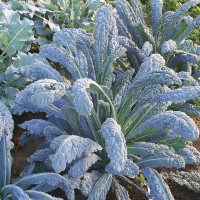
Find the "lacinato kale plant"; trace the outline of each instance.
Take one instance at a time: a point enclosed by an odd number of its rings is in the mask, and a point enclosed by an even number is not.
[[[168,67],[172,68],[178,72],[182,71],[186,71],[196,79],[198,80],[199,74],[200,48],[198,44],[193,44],[192,40],[187,40],[188,35],[196,28],[199,27],[200,21],[200,16],[198,16],[193,19],[191,16],[185,15],[188,10],[193,6],[195,6],[200,3],[200,0],[192,0],[185,3],[178,9],[175,12],[169,11],[162,13],[163,5],[163,0],[151,0],[152,21],[151,28],[146,24],[144,18],[144,14],[139,0],[134,0],[130,1],[130,5],[126,0],[115,0],[115,5],[117,12],[115,17],[117,21],[117,25],[119,30],[119,33],[122,37],[122,41],[125,36],[127,42],[121,41],[122,45],[127,48],[128,52],[127,53],[131,63],[132,67],[137,71],[141,63],[153,53],[159,53],[164,56]]]
[[[47,172],[35,174],[20,179],[12,183],[11,182],[11,173],[12,159],[10,151],[14,145],[11,141],[13,134],[14,122],[13,122],[11,114],[7,108],[0,101],[0,125],[1,123],[0,130],[0,159],[1,163],[0,168],[0,200],[9,200],[13,199],[20,200],[34,200],[38,199],[49,200],[61,200],[61,198],[57,198],[50,195],[44,192],[49,192],[57,188],[60,188],[64,190],[66,194],[66,196],[70,196],[70,193],[73,193],[74,188],[76,188],[79,183],[65,175],[62,176],[56,173],[49,173]]]
[[[200,173],[196,172],[190,172],[180,171],[175,172],[177,173],[172,172],[168,173],[162,173],[162,175],[164,178],[165,179],[170,179],[174,181],[180,185],[182,186],[186,186],[187,188],[196,192],[196,193],[200,193]]]
[[[105,85],[110,85],[114,77],[109,76],[114,70],[114,61],[125,54],[126,49],[122,47],[119,43],[117,39],[118,33],[116,22],[112,14],[112,8],[109,4],[105,6],[100,8],[97,12],[95,18],[94,34],[88,33],[82,29],[63,29],[55,33],[53,37],[53,43],[41,46],[40,51],[40,56],[47,58],[52,61],[60,64],[71,74],[70,80],[73,81],[79,78],[85,78],[87,77],[98,82],[99,83]]]
[[[199,136],[199,131],[193,120],[183,112],[169,110],[170,106],[190,107],[190,111],[195,113],[195,109],[188,103],[200,98],[200,87],[194,78],[186,73],[177,73],[173,70],[165,66],[165,60],[158,54],[153,54],[143,62],[137,74],[133,77],[134,69],[125,70],[114,69],[113,61],[120,55],[124,55],[125,50],[119,43],[115,26],[115,19],[110,11],[111,6],[105,5],[98,10],[95,19],[94,42],[91,34],[79,29],[64,29],[54,34],[54,44],[42,46],[40,54],[53,61],[61,63],[71,75],[71,82],[43,79],[30,84],[20,92],[11,106],[13,114],[21,115],[25,112],[42,112],[46,113],[47,120],[35,119],[23,122],[20,126],[28,131],[19,139],[24,146],[29,139],[42,137],[46,140],[28,160],[29,164],[22,173],[25,177],[38,172],[53,172],[64,174],[80,183],[77,189],[90,200],[104,200],[109,190],[113,188],[118,198],[124,200],[129,198],[127,189],[120,183],[126,182],[137,188],[150,199],[174,199],[169,188],[162,177],[156,169],[157,167],[176,168],[184,168],[186,164],[198,164],[200,154],[194,147],[190,148],[187,144],[190,141],[197,140]],[[147,190],[134,183],[131,178],[137,177],[141,172],[146,178]],[[68,199],[75,199],[75,194],[71,195]],[[193,159],[188,158],[191,154]]]
[[[113,83],[114,97],[120,89],[120,84],[125,84],[129,78],[133,77],[134,70],[130,68],[121,68],[115,61],[120,58],[124,58],[126,49],[129,54],[130,52],[130,58],[135,62],[134,52],[137,52],[137,56],[144,56],[138,48],[133,48],[132,41],[125,37],[118,36],[118,33],[116,21],[114,17],[115,15],[112,11],[112,7],[107,5],[107,9],[99,9],[95,17],[95,21],[94,34],[88,33],[82,29],[62,29],[54,34],[52,43],[41,46],[40,51],[40,56],[47,58],[55,63],[60,63],[62,71],[66,71],[67,74],[71,74],[68,77],[72,82],[79,78],[90,78],[98,83],[110,87]],[[153,70],[154,65],[162,67],[165,65],[165,61],[161,56],[153,55],[150,49],[149,55],[141,62],[143,63],[139,66],[144,69],[140,71],[142,73],[150,65]],[[191,116],[199,116],[199,108],[195,104],[190,102],[189,104],[179,104],[175,106],[173,104],[170,108],[174,110],[180,110],[185,112]],[[200,84],[192,77],[190,72],[182,72],[182,71],[176,74],[186,86],[196,86]],[[121,77],[119,81],[115,81],[118,77]],[[124,75],[122,77],[123,71],[125,71]],[[151,47],[147,45],[147,49]],[[176,62],[180,64],[179,61]],[[144,43],[147,44],[151,43]]]

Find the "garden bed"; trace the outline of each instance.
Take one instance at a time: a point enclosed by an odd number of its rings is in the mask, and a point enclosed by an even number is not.
[[[17,179],[27,163],[26,160],[29,156],[35,152],[36,148],[43,140],[43,139],[32,140],[27,143],[29,144],[24,147],[21,147],[19,143],[19,136],[25,131],[18,127],[18,124],[22,123],[25,120],[32,119],[35,117],[40,118],[44,118],[43,114],[37,115],[33,115],[31,112],[30,114],[26,114],[22,117],[16,117],[14,118],[16,123],[15,125],[14,136],[14,140],[15,146],[13,150],[12,149],[13,163],[12,175],[13,179]],[[187,187],[181,186],[174,182],[170,180],[167,181],[167,182],[175,199],[176,200],[200,200],[200,195],[188,189]],[[129,191],[129,194],[131,198],[131,200],[148,200],[142,193],[135,188],[130,186],[131,185],[126,185]],[[187,167],[183,170],[188,172],[193,171],[200,172],[200,165],[196,166],[188,165],[185,166]],[[52,192],[53,195],[58,197],[62,197],[64,200],[67,199],[64,194],[64,192],[60,190],[55,190],[57,191]],[[116,196],[115,195],[112,191],[110,191],[107,196],[107,200],[117,200]],[[88,198],[85,198],[77,189],[76,194],[76,200],[85,200]],[[193,146],[200,152],[200,137],[199,139],[193,142]],[[196,117],[198,118],[193,118],[195,122],[199,128],[200,130],[200,117]],[[159,170],[160,172],[164,171],[168,171],[169,172],[171,170],[163,168]]]

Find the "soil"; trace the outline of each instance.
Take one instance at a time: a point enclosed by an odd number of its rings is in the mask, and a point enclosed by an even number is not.
[[[27,113],[29,114],[26,114],[21,117],[14,117],[15,125],[13,141],[15,145],[14,149],[12,151],[13,160],[12,175],[12,179],[13,181],[17,179],[22,171],[27,162],[26,160],[30,155],[34,153],[37,147],[43,140],[43,139],[30,140],[26,146],[22,147],[19,142],[19,138],[23,132],[23,131],[25,131],[18,127],[18,125],[29,119],[38,118],[44,119],[45,118],[43,114],[42,113],[38,115],[38,114],[35,115],[31,113],[31,114]],[[168,179],[167,184],[168,184],[175,199],[176,200],[200,200],[200,194],[195,193],[185,187],[180,186],[174,182]],[[131,185],[126,185],[126,188],[128,188],[131,200],[147,200],[147,198],[139,191],[134,187],[129,186]],[[195,171],[200,173],[200,165],[196,166],[187,165],[185,169],[182,169],[189,172],[191,171]],[[63,198],[65,200],[66,198],[63,191],[59,190],[57,190],[50,193],[55,196]],[[107,196],[107,200],[117,200],[117,199],[112,191],[110,191]],[[200,137],[198,140],[193,142],[193,146],[200,152]],[[80,192],[76,190],[76,200],[86,200],[86,198],[82,196]],[[193,118],[195,122],[199,128],[200,130],[200,117],[196,118]],[[169,171],[169,169],[160,168],[159,171]]]

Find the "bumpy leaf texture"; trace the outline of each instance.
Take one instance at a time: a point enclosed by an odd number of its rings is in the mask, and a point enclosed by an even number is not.
[[[126,162],[127,158],[127,153],[125,137],[121,131],[121,126],[117,124],[117,123],[114,119],[110,118],[108,118],[102,125],[101,129],[103,138],[105,139],[106,146],[106,150],[110,161],[109,165],[112,165],[112,168],[116,170],[117,171],[122,171]]]
[[[19,126],[22,128],[28,130],[31,136],[36,137],[41,137],[45,136],[47,140],[47,141],[51,141],[54,137],[65,134],[67,134],[67,133],[57,127],[52,123],[45,120],[38,119],[34,119],[32,120],[26,121]]]
[[[81,182],[81,192],[84,196],[88,196],[91,191],[93,187],[101,176],[103,176],[101,175],[103,174],[98,171],[96,171],[92,170],[91,173],[84,173],[83,178]]]
[[[80,159],[79,161],[75,162],[73,166],[69,168],[68,175],[74,177],[74,178],[82,176],[91,166],[99,160],[101,159],[100,157],[95,154],[91,154],[93,155]]]
[[[58,62],[62,64],[71,74],[74,79],[77,79],[82,77],[79,69],[76,63],[75,62],[74,57],[63,47],[53,43],[54,44],[45,45],[41,46],[40,51],[40,55],[44,57],[49,59],[54,62]]]
[[[22,91],[14,102],[11,106],[12,112],[19,115],[23,114],[25,112],[37,112],[42,111],[43,108],[48,107],[48,106],[56,101],[60,100],[66,93],[68,88],[70,86],[62,82],[58,82],[54,80],[48,79],[42,79],[44,80],[39,80],[29,85]]]
[[[49,65],[44,64],[40,62],[37,63],[33,64],[24,70],[24,74],[28,77],[31,77],[37,80],[40,79],[52,79],[62,83],[63,79],[59,72],[54,69]]]
[[[103,176],[99,178],[99,179],[94,186],[88,197],[88,200],[105,200],[107,194],[110,189],[112,182],[112,175],[110,174],[104,174]]]
[[[160,94],[156,99],[157,102],[169,102],[177,104],[178,103],[184,103],[188,101],[193,100],[199,99],[200,95],[200,86],[195,86],[191,87],[187,86],[183,86],[183,87],[173,90],[167,92],[163,94]]]
[[[66,167],[67,163],[70,163],[78,158],[82,156],[89,156],[90,154],[99,150],[102,150],[101,146],[97,143],[87,138],[83,138],[78,136],[73,135],[69,136],[64,135],[54,138],[50,145],[50,147],[55,153],[49,157],[52,162],[52,166],[55,171],[58,172],[64,171]]]
[[[184,113],[177,111],[167,111],[160,114],[156,115],[149,119],[144,122],[137,127],[131,134],[132,136],[137,133],[139,133],[143,130],[147,128],[157,128],[162,129],[166,128],[171,130],[171,133],[169,137],[170,138],[182,137],[184,140],[185,141],[195,140],[198,139],[199,135],[199,131],[196,125],[193,120]]]
[[[182,103],[184,104],[180,104],[172,105],[172,107],[174,111],[179,111],[183,112],[192,117],[199,117],[200,115],[200,110],[199,106],[197,106],[187,103]]]
[[[189,164],[196,165],[200,163],[200,154],[196,148],[192,146],[186,145],[185,148],[180,149],[176,152],[179,154],[184,157],[186,163]]]
[[[172,33],[176,26],[181,20],[183,16],[187,11],[188,10],[193,6],[195,6],[200,3],[200,1],[198,0],[192,0],[188,2],[187,2],[184,4],[172,15],[170,20],[169,21],[169,22],[165,28],[163,36],[164,41],[165,40],[169,39],[171,35],[170,33]]]
[[[114,191],[116,195],[116,197],[120,200],[130,200],[128,192],[125,187],[124,187],[117,182],[118,181],[113,181],[112,185],[114,189]]]
[[[138,166],[142,167],[144,166],[148,166],[155,167],[153,168],[164,166],[162,167],[170,168],[174,167],[179,168],[184,168],[185,166],[185,162],[183,157],[176,154],[173,148],[171,148],[165,145],[150,143],[142,142],[138,142],[131,146],[130,145],[128,152],[135,155],[139,155],[141,159],[140,159],[136,162]]]
[[[83,79],[79,79],[73,84],[72,88],[73,94],[74,92],[74,97],[75,107],[77,111],[80,115],[86,116],[86,117],[90,115],[93,108],[93,105],[92,100],[90,96],[87,91],[88,88],[89,90],[90,84],[96,85],[96,82],[90,79],[84,78]]]
[[[189,24],[184,31],[180,34],[176,40],[177,42],[181,42],[181,41],[185,39],[183,38],[186,38],[194,29],[199,27],[200,25],[200,16],[197,16],[197,17],[193,19],[191,23],[189,23]]]
[[[134,15],[135,14],[137,19],[140,20],[141,23],[144,24],[145,24],[143,13],[142,8],[142,6],[139,0],[132,0],[131,3],[132,7],[134,11]]]
[[[171,40],[169,40],[163,43],[165,44],[162,45],[161,52],[162,55],[169,52],[174,52],[172,51],[176,50],[177,47],[176,42],[170,39]]]
[[[121,126],[117,124],[117,122],[112,118],[108,118],[102,125],[101,129],[102,135],[105,140],[107,155],[110,160],[109,164],[107,165],[106,166],[106,172],[111,173],[119,175],[125,175],[131,177],[135,177],[138,173],[138,168],[131,160],[127,159],[127,152],[126,141],[124,136],[121,130]]]
[[[158,29],[161,22],[162,16],[163,0],[151,0],[152,17],[152,22],[154,35],[156,35],[156,33]]]
[[[177,173],[171,172],[169,174],[165,173],[162,174],[165,180],[166,179],[171,179],[177,183],[182,186],[185,186],[191,190],[192,190],[197,193],[200,193],[200,173],[196,172],[189,172],[182,171],[178,172],[175,172]]]
[[[163,57],[159,54],[152,54],[151,56],[144,61],[140,67],[140,68],[134,79],[134,81],[137,81],[143,77],[147,75],[146,74],[154,71],[158,71],[162,69],[163,66],[164,68],[165,62],[165,61]]]
[[[177,72],[177,76],[182,80],[183,86],[198,86],[199,85],[198,81],[193,78],[190,74],[191,73],[187,72],[182,71],[178,73]]]
[[[77,188],[77,183],[66,176],[62,176],[58,174],[54,173],[47,172],[43,173],[40,173],[27,176],[13,183],[15,185],[22,188],[23,189],[25,189],[32,186],[32,185],[36,185],[35,191],[38,186],[38,190],[40,190],[44,192],[48,192],[53,190],[57,188],[64,190],[67,197],[71,196],[73,198],[69,198],[70,200],[75,198],[73,190],[76,188]],[[44,186],[45,187],[41,189],[40,187]],[[50,186],[46,188],[45,186]]]
[[[153,47],[152,44],[150,44],[147,40],[143,45],[141,51],[139,53],[139,57],[141,62],[144,62],[150,55],[153,51]]]
[[[150,194],[154,200],[166,199],[167,200],[174,200],[174,198],[170,191],[169,187],[164,181],[157,171],[150,167],[143,167],[142,170],[143,175],[146,177],[148,184],[148,185],[150,189]]]
[[[0,102],[0,145],[0,158],[1,162],[0,169],[0,178],[1,176],[0,183],[0,189],[10,182],[11,171],[12,159],[10,153],[11,148],[13,148],[13,144],[11,141],[13,134],[14,124],[11,114],[4,104]]]

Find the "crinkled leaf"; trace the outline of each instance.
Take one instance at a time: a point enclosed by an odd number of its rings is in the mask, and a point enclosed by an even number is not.
[[[109,164],[108,165],[115,170],[120,172],[121,171],[123,170],[127,159],[127,154],[126,143],[125,138],[121,130],[121,126],[112,118],[108,118],[102,125],[101,130],[103,138],[105,139],[106,147],[107,154],[110,160]]]
[[[50,141],[55,137],[60,135],[67,134],[67,133],[60,129],[50,122],[44,120],[38,119],[33,119],[29,121],[25,121],[24,123],[20,124],[20,127],[24,129],[27,129],[31,135],[32,136],[37,137],[41,137],[45,136],[48,141]],[[51,132],[49,131],[52,130]]]
[[[88,196],[90,192],[98,180],[102,175],[103,174],[98,171],[96,171],[92,170],[91,173],[84,173],[83,178],[81,182],[81,192],[84,196]]]
[[[176,152],[179,154],[184,157],[185,161],[187,164],[191,164],[196,165],[200,163],[200,154],[196,148],[192,146],[186,145],[185,148],[180,149]]]
[[[169,186],[165,183],[163,179],[159,174],[157,171],[150,167],[143,167],[142,170],[143,175],[146,177],[148,184],[148,185],[150,189],[150,195],[151,195],[153,199],[158,200],[163,199],[170,200],[174,200],[174,198],[170,191]]]
[[[182,171],[178,172],[175,172],[177,173],[171,172],[169,174],[165,173],[162,173],[162,175],[164,178],[165,179],[170,179],[174,181],[180,185],[181,186],[185,186],[191,190],[192,190],[197,193],[200,193],[200,173],[196,172],[189,172]]]
[[[112,175],[110,174],[104,174],[103,176],[99,178],[99,179],[94,186],[90,193],[88,197],[88,200],[105,200],[107,194],[110,189],[112,182]]]
[[[73,164],[72,168],[71,166],[68,172],[68,175],[74,177],[74,178],[82,176],[91,166],[99,160],[101,159],[100,157],[95,154],[92,154],[92,155],[81,159]]]
[[[137,127],[131,134],[132,135],[136,135],[134,134],[139,133],[143,130],[147,128],[148,128],[170,129],[171,131],[171,135],[170,133],[169,138],[183,137],[184,141],[196,140],[199,136],[199,131],[196,125],[193,120],[184,113],[177,111],[167,111],[160,114],[156,115],[149,119],[144,122]]]
[[[55,80],[48,79],[44,79],[35,82],[29,85],[22,91],[21,91],[19,95],[15,100],[11,107],[12,107],[13,114],[14,113],[21,115],[25,112],[36,112],[40,111],[54,102],[59,100],[66,94],[67,90],[69,87],[67,84],[55,81]]]
[[[155,36],[157,33],[157,31],[161,22],[162,16],[163,0],[151,0],[151,6],[152,14],[152,18],[153,32]]]
[[[164,55],[165,53],[172,52],[175,50],[176,50],[177,47],[176,42],[170,39],[171,40],[169,40],[165,42],[164,43],[161,48],[161,54]]]
[[[58,172],[64,171],[67,163],[70,163],[76,159],[81,157],[82,156],[88,156],[92,153],[102,149],[100,145],[97,143],[87,138],[83,138],[78,136],[73,135],[69,136],[63,135],[56,138],[51,142],[50,147],[55,153],[49,157],[52,162],[52,166],[55,171]]]

